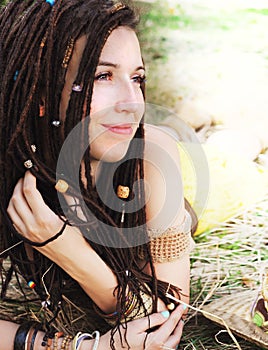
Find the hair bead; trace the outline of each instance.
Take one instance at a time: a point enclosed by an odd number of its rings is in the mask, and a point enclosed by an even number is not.
[[[67,191],[69,186],[67,182],[61,179],[59,179],[56,184],[55,187],[56,190],[61,193],[65,193]]]
[[[36,145],[34,144],[32,144],[31,147],[33,153],[35,153],[37,149]]]
[[[122,199],[127,199],[129,196],[130,190],[128,186],[124,186],[120,185],[117,188],[117,196]]]
[[[13,80],[16,81],[18,76],[19,72],[20,71],[16,70],[13,77]]]
[[[72,89],[72,91],[77,92],[82,92],[83,88],[82,85],[77,84],[73,84]]]
[[[33,167],[33,164],[31,160],[29,159],[25,161],[24,164],[25,168],[29,169]]]
[[[52,123],[53,126],[58,128],[61,124],[60,120],[53,120]]]
[[[34,289],[36,286],[35,282],[31,280],[32,281],[30,281],[26,284],[32,289]]]
[[[45,116],[45,106],[42,104],[40,104],[39,107],[39,117],[41,117],[41,118]]]
[[[55,0],[46,0],[46,2],[50,4],[52,7],[55,3]]]

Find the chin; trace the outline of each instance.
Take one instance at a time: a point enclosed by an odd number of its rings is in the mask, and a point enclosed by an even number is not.
[[[94,148],[92,151],[91,149],[91,154],[95,159],[100,161],[103,162],[113,163],[121,161],[124,158],[127,153],[129,146],[129,141],[126,146],[121,143],[118,145],[111,147],[105,147],[105,149],[94,152]]]
[[[113,163],[121,161],[125,156],[127,152],[127,150],[125,150],[125,152],[108,152],[101,158],[101,162],[102,161],[110,163]]]

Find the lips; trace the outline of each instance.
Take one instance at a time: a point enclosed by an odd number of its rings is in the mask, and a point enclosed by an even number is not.
[[[127,135],[131,135],[133,133],[133,129],[132,124],[120,124],[116,125],[112,124],[103,124],[101,125],[110,131],[116,134]]]

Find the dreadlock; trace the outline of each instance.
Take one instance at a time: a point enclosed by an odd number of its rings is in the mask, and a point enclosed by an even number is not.
[[[36,284],[35,290],[43,301],[49,292],[51,299],[50,309],[55,314],[62,297],[65,274],[61,269],[37,251],[33,250],[33,259],[29,258],[24,244],[19,244],[23,237],[15,230],[6,213],[7,207],[16,183],[25,173],[24,162],[30,159],[35,166],[30,169],[37,179],[37,186],[48,206],[61,218],[68,212],[68,219],[72,225],[79,227],[85,238],[116,275],[118,281],[117,294],[118,301],[117,310],[123,310],[126,299],[126,289],[136,294],[142,285],[150,286],[148,293],[153,297],[153,310],[156,311],[157,297],[164,299],[164,292],[167,288],[167,284],[156,279],[147,237],[144,192],[142,181],[143,177],[144,128],[141,123],[124,159],[116,164],[104,164],[99,182],[101,188],[105,189],[105,198],[101,198],[93,184],[91,176],[90,144],[83,156],[85,168],[86,183],[82,182],[80,165],[77,161],[76,153],[70,151],[64,165],[74,164],[74,169],[80,169],[79,187],[72,179],[72,170],[63,174],[69,185],[68,194],[77,199],[86,220],[82,221],[74,209],[62,204],[55,189],[57,177],[57,163],[63,144],[70,133],[90,112],[90,108],[95,72],[101,51],[111,31],[119,26],[127,26],[135,30],[138,20],[136,14],[129,6],[121,6],[117,11],[112,0],[55,0],[54,5],[44,0],[12,0],[0,12],[0,74],[2,78],[0,96],[0,131],[1,147],[0,162],[1,200],[0,235],[1,251],[5,250],[11,261],[11,269],[21,274],[26,281],[34,280]],[[88,39],[84,50],[75,82],[84,88],[80,93],[72,92],[64,120],[60,116],[60,103],[69,61],[72,55],[74,43],[84,34]],[[105,205],[106,199],[113,195],[116,187],[121,183],[132,189],[135,183],[135,197],[138,201],[137,210],[127,215],[124,224],[120,222],[120,211]],[[146,261],[150,266],[153,275],[146,275],[139,266],[138,253],[140,247],[147,253]],[[81,128],[78,148],[84,149],[86,143],[89,138],[87,124]],[[2,286],[2,297],[4,297],[11,274],[10,272]],[[135,247],[129,240],[131,229],[135,230]],[[39,105],[44,102],[45,115],[39,118]],[[106,181],[111,176],[113,180],[112,186],[108,186]],[[119,328],[120,316],[115,328]],[[17,244],[13,249],[7,249]]]

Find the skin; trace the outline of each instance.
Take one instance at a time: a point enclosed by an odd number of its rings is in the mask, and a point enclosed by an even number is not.
[[[133,30],[122,27],[113,31],[107,41],[102,51],[95,75],[95,80],[91,106],[90,138],[91,140],[91,156],[96,162],[105,161],[114,162],[122,159],[125,155],[137,129],[144,113],[144,101],[140,85],[145,76],[145,69],[144,69],[138,40]]]
[[[135,32],[125,27],[119,27],[112,32],[105,45],[100,57],[100,62],[97,68],[92,99],[90,131],[93,172],[94,179],[98,176],[98,167],[103,160],[113,162],[121,159],[126,153],[130,142],[133,137],[144,112],[144,102],[140,86],[145,73],[142,61],[139,44]],[[181,224],[184,219],[183,192],[178,189],[174,195],[177,201],[164,195],[166,183],[180,179],[180,171],[178,151],[176,144],[170,136],[154,127],[146,126],[145,169],[147,220],[149,227],[155,228]],[[75,227],[67,226],[63,235],[56,240],[38,250],[64,269],[71,277],[75,279],[98,306],[105,312],[109,313],[115,310],[116,298],[112,293],[118,282],[112,272],[84,239],[79,230]],[[51,232],[58,232],[62,226],[62,222],[54,212],[45,204],[41,195],[36,188],[36,178],[28,171],[23,178],[18,181],[8,207],[8,213],[18,231],[32,241],[41,242],[51,237]],[[163,344],[173,347],[179,342],[182,332],[183,325],[180,321],[182,314],[186,312],[180,305],[168,320],[158,314],[150,316],[156,319],[157,325],[164,323],[159,329],[148,336],[146,349],[160,349]],[[181,299],[188,303],[189,285],[189,255],[169,263],[155,264],[156,273],[158,278],[181,287],[183,295]],[[75,52],[69,66],[63,91],[60,112],[63,117],[67,108],[72,86],[77,73],[86,38],[83,37],[75,43]],[[148,318],[130,322],[130,332],[128,332],[128,339],[133,349],[142,349]],[[166,166],[165,159],[158,161],[157,154],[153,153],[156,145],[165,151],[175,165],[175,171],[164,178],[160,168]],[[100,338],[104,349],[106,349],[110,337],[109,333]],[[164,221],[171,207],[174,213],[169,223]],[[166,306],[159,302],[159,311],[164,310]],[[94,271],[88,271],[87,266],[94,266]]]
[[[149,316],[150,322],[147,317],[129,322],[127,340],[132,350],[140,350],[144,349],[144,341],[145,343],[145,350],[158,350],[163,349],[163,346],[174,349],[178,343],[181,337],[184,324],[181,318],[184,312],[183,306],[178,306],[171,315],[160,313],[156,313]],[[0,350],[13,350],[13,340],[18,327],[16,324],[9,322],[0,320],[0,335],[1,339]],[[106,350],[110,348],[110,332],[107,332],[106,334],[100,337],[100,342],[97,350]],[[44,334],[43,332],[38,332],[34,346],[34,350],[39,350],[44,349],[41,345]],[[80,350],[92,350],[95,341],[87,340],[81,343]],[[116,332],[115,339],[115,345],[116,349],[122,349],[119,334]],[[149,323],[151,327],[159,327],[157,330],[151,333],[150,332],[146,339],[146,333]],[[60,348],[62,340],[60,338],[58,345]],[[124,342],[123,346],[127,346]]]

